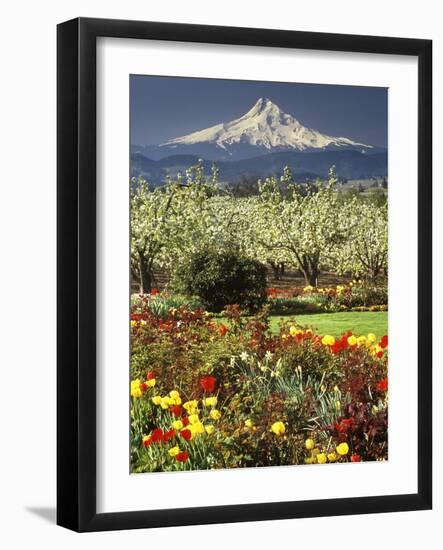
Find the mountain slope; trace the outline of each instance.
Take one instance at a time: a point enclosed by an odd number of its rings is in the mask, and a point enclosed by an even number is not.
[[[154,159],[158,159],[173,154],[194,154],[212,160],[237,160],[255,157],[262,154],[284,151],[302,152],[311,151],[340,150],[351,149],[370,152],[375,149],[371,146],[356,142],[344,137],[333,137],[304,126],[293,116],[284,112],[268,98],[260,98],[246,114],[230,122],[220,124],[183,136],[169,140],[157,146],[133,149]]]

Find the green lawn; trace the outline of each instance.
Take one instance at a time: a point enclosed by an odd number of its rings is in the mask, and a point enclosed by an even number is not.
[[[317,334],[330,334],[334,336],[339,336],[347,331],[351,331],[358,336],[363,334],[374,333],[378,339],[389,332],[387,331],[388,317],[388,312],[340,312],[338,313],[304,314],[287,316],[271,316],[270,321],[271,331],[277,334],[280,320],[294,318],[298,324],[311,327]],[[223,322],[228,324],[226,318],[217,318],[217,322]]]
[[[367,334],[372,332],[379,338],[387,333],[388,316],[388,312],[341,312],[337,313],[310,314],[290,316],[295,318],[298,324],[309,326],[316,332],[320,334],[330,334],[334,336],[338,336],[350,330],[357,335]],[[271,329],[274,333],[278,332],[278,326],[282,316],[271,316]]]

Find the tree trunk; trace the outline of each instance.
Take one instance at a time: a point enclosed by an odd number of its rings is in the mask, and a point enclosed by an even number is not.
[[[284,271],[284,265],[285,264],[272,261],[269,261],[270,264],[274,274],[274,279],[279,280],[283,277]]]
[[[303,263],[300,268],[303,274],[305,281],[306,285],[311,285],[309,286],[317,287],[318,283],[318,277],[320,272],[318,268],[318,263],[316,258],[309,258],[305,255],[303,258]]]
[[[301,269],[302,272],[305,280],[305,284],[310,286],[317,287],[318,283],[318,277],[319,273],[316,269],[312,271]]]
[[[378,276],[380,272],[380,271],[379,267],[375,267],[371,269],[370,274],[370,281],[375,287],[377,280]]]
[[[312,286],[317,287],[318,283],[318,276],[319,274],[317,269],[314,269],[309,275],[309,284]]]
[[[152,279],[151,274],[146,261],[144,257],[141,254],[139,257],[139,266],[140,288],[140,294],[150,293],[152,289]]]

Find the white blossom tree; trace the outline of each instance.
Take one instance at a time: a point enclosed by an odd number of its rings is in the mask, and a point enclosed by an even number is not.
[[[330,171],[327,183],[318,182],[314,185],[297,185],[289,169],[285,167],[282,178],[270,177],[259,183],[259,195],[236,198],[219,186],[217,166],[213,166],[209,177],[204,174],[203,161],[199,162],[174,181],[168,181],[164,186],[150,190],[148,184],[142,181],[134,182],[131,200],[131,254],[133,275],[140,281],[140,292],[150,292],[154,268],[163,268],[170,272],[189,261],[193,254],[204,247],[216,247],[221,250],[229,248],[279,269],[282,265],[291,265],[302,272],[307,284],[316,286],[320,272],[326,268],[340,274],[351,272],[375,280],[387,266],[387,208],[356,197],[344,198],[337,189],[337,177],[333,166]]]
[[[205,178],[202,161],[186,171],[185,179],[180,174],[175,182],[170,180],[164,185],[151,190],[145,180],[133,180],[133,190],[131,194],[131,262],[132,274],[140,283],[140,293],[151,292],[154,268],[173,269],[177,263],[185,261],[199,247],[208,242],[220,242],[225,231],[220,224],[219,213],[224,211],[217,206],[218,170],[214,166],[210,178]]]
[[[348,238],[337,259],[336,268],[337,273],[349,272],[361,276],[374,283],[381,274],[387,269],[388,263],[388,213],[387,204],[379,206],[370,201],[353,200],[344,207],[349,223],[349,233]]]
[[[259,257],[264,261],[284,262],[293,265],[303,273],[306,283],[316,287],[321,268],[334,263],[337,247],[342,246],[347,237],[348,221],[341,206],[335,186],[337,181],[335,170],[331,169],[327,184],[318,183],[315,187],[301,187],[293,181],[290,171],[286,168],[279,184],[275,177],[267,178],[260,186],[260,194],[254,215],[254,228]]]

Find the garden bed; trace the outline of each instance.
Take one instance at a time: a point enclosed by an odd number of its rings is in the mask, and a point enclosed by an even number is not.
[[[386,460],[388,455],[387,436],[387,336],[373,330],[363,333],[349,330],[338,336],[337,331],[322,332],[319,323],[331,314],[308,316],[319,329],[319,333],[306,327],[304,322],[287,319],[279,320],[278,329],[274,318],[269,319],[265,310],[253,317],[247,317],[235,306],[226,308],[225,319],[215,319],[203,309],[171,308],[159,317],[146,303],[134,305],[131,317],[131,471],[139,472],[221,468]],[[387,315],[382,313],[349,314],[359,317],[363,327],[365,317]],[[380,318],[377,327],[378,331],[384,326]]]

